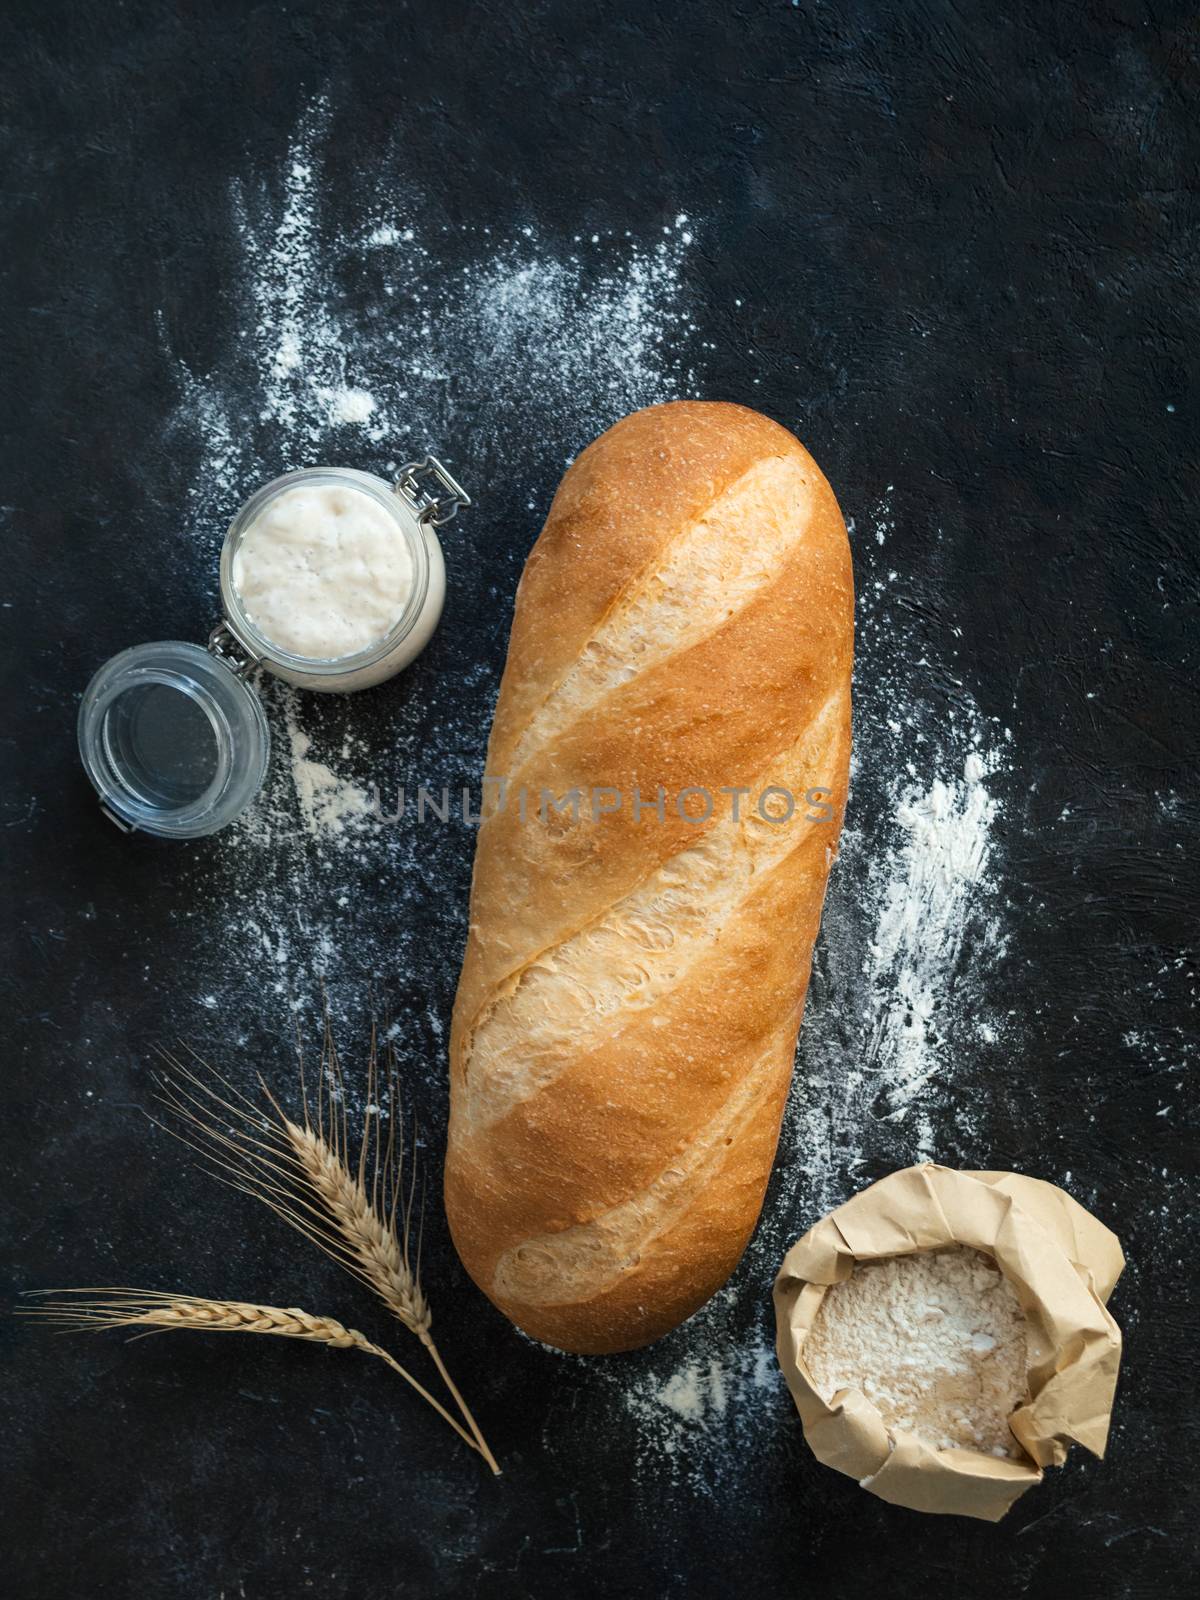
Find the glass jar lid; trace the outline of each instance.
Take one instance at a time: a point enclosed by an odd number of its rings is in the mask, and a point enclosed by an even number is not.
[[[137,830],[166,838],[185,839],[207,835],[230,823],[260,791],[269,763],[270,737],[266,716],[256,694],[224,662],[200,646],[182,640],[137,645],[110,659],[94,676],[84,693],[78,719],[78,738],[82,762],[108,816],[125,831]]]

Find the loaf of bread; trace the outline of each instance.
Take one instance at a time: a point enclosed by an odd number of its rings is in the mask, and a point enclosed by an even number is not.
[[[794,436],[762,415],[732,404],[677,402],[629,415],[585,450],[566,473],[523,573],[488,753],[487,803],[475,860],[468,941],[451,1030],[451,1118],[444,1193],[454,1242],[473,1280],[510,1319],[536,1339],[582,1354],[621,1351],[657,1338],[695,1311],[729,1276],[753,1231],[769,1176],[791,1073],[821,907],[846,802],[854,606],[849,545],[833,491]]]

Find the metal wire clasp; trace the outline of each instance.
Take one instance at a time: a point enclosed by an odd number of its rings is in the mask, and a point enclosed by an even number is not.
[[[409,463],[401,468],[395,484],[395,490],[415,512],[418,519],[439,527],[450,521],[460,508],[470,507],[472,499],[436,457],[429,455],[419,461]]]
[[[229,625],[227,621],[223,621],[211,631],[207,645],[208,651],[239,678],[245,678],[259,663],[261,658],[253,654]]]

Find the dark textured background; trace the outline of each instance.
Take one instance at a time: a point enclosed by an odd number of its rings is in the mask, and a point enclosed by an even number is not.
[[[218,846],[171,849],[124,839],[101,820],[76,764],[73,723],[79,692],[104,656],[143,637],[201,637],[213,614],[213,543],[182,556],[176,536],[197,447],[163,434],[178,384],[159,332],[193,371],[208,372],[230,342],[230,180],[279,165],[306,103],[328,97],[330,167],[345,181],[394,148],[446,221],[567,238],[578,228],[650,230],[682,209],[706,222],[689,269],[692,313],[707,344],[699,392],[753,403],[801,432],[852,515],[894,484],[886,565],[900,569],[908,621],[940,654],[952,622],[982,712],[1014,725],[1004,873],[1021,947],[1000,977],[1026,1026],[1019,1058],[961,1065],[960,1090],[983,1106],[984,1130],[938,1150],[954,1164],[1009,1166],[1065,1181],[1122,1235],[1131,1264],[1113,1303],[1129,1341],[1111,1450],[1104,1464],[1074,1459],[998,1527],[920,1518],[878,1503],[809,1458],[782,1390],[715,1486],[634,1471],[633,1423],[600,1392],[598,1372],[519,1342],[464,1283],[433,1208],[426,1259],[446,1348],[506,1464],[490,1482],[380,1368],[263,1341],[60,1342],[3,1327],[3,1590],[24,1600],[84,1595],[768,1596],[800,1594],[1182,1596],[1196,1572],[1195,1115],[1186,1080],[1195,1025],[1196,629],[1197,36],[1187,8],[1166,4],[530,4],[4,3],[2,8],[4,437],[6,1064],[1,1130],[14,1288],[95,1281],[172,1284],[328,1307],[382,1337],[387,1327],[361,1294],[186,1165],[142,1123],[151,1043],[182,1030],[253,1068],[287,1060],[279,1008],[253,1006],[258,977],[248,952],[246,1012],[197,1018],[185,1003],[208,957],[184,908]],[[457,756],[477,771],[513,586],[562,454],[494,459],[485,398],[456,458],[481,499],[451,559],[453,622],[396,694],[431,707],[425,733],[462,697],[475,701]],[[387,1008],[449,1016],[471,841],[450,835],[403,885],[381,880],[360,914],[422,929],[374,979]],[[763,1251],[735,1277],[730,1326],[769,1330],[764,1269],[812,1216],[773,1190]],[[435,1181],[444,1105],[434,1070],[418,1095]],[[858,1179],[881,1176],[905,1150],[876,1142]],[[378,690],[353,715],[383,725],[397,700]],[[856,545],[861,586],[877,557]]]

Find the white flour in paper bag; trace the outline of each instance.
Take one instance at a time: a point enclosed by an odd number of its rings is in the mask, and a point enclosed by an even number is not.
[[[1023,1454],[1008,1426],[1008,1417],[1027,1397],[1025,1319],[1012,1286],[990,1259],[979,1251],[963,1247],[861,1263],[849,1278],[828,1288],[803,1354],[821,1396],[829,1404],[840,1389],[859,1389],[873,1402],[888,1428],[913,1434],[932,1449],[965,1448],[1004,1457]]]

